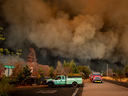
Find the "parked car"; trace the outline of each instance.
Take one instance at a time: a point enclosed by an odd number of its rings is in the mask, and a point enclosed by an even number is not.
[[[41,77],[38,82],[39,82],[39,85],[46,85],[46,80],[49,79],[53,79],[51,77],[47,76],[45,77]]]
[[[101,82],[102,84],[102,78],[100,72],[94,72],[90,74],[89,77],[92,82]]]
[[[53,79],[47,79],[46,82],[47,85],[52,88],[54,85],[72,85],[73,87],[77,87],[78,85],[82,85],[83,84],[82,80],[82,76],[69,76],[63,75],[59,75]]]

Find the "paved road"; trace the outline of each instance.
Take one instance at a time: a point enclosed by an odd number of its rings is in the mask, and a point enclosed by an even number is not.
[[[104,81],[103,83],[93,83],[89,80],[85,81],[85,82],[82,94],[82,96],[128,96],[128,88],[127,88],[117,85],[110,83]]]
[[[17,88],[14,88],[10,90],[10,96],[43,96],[41,95],[46,96],[128,96],[128,88],[120,86],[115,84],[109,83],[104,81],[103,83],[93,83],[89,80],[86,80],[84,83],[84,87],[80,87],[74,88],[70,86],[58,86],[53,88],[49,88],[46,86],[37,86]]]
[[[115,81],[111,80],[104,79],[104,81],[106,81],[114,84],[128,88],[128,82]]]
[[[14,88],[10,90],[10,96],[81,96],[82,95],[83,87],[80,87],[74,88],[70,86],[58,86],[53,88],[49,88],[46,86],[37,86],[33,87],[26,87],[18,88]],[[77,92],[75,95],[76,90]]]

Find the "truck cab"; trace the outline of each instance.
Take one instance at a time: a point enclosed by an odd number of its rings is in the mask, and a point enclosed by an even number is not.
[[[65,85],[66,84],[65,80],[65,76],[57,76],[54,80],[54,84],[57,85]]]

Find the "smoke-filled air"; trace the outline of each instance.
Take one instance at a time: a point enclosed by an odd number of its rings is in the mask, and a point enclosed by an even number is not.
[[[24,56],[28,52],[28,48],[34,45],[36,49],[40,55],[38,60],[41,59],[46,59],[44,64],[51,64],[49,60],[51,55],[55,60],[55,57],[68,58],[73,58],[77,59],[79,65],[83,61],[94,60],[98,59],[99,60],[103,60],[107,61],[111,63],[120,62],[124,65],[128,62],[128,23],[128,0],[1,0],[1,15],[0,15],[2,19],[0,24],[4,29],[4,34],[6,37],[5,45],[9,48],[14,50],[20,48],[27,51],[23,51]]]

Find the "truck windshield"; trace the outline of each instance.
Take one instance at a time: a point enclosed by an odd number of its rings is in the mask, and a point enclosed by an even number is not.
[[[93,74],[95,75],[99,75],[100,77],[100,74]]]
[[[55,79],[56,80],[60,80],[62,78],[60,76]]]

